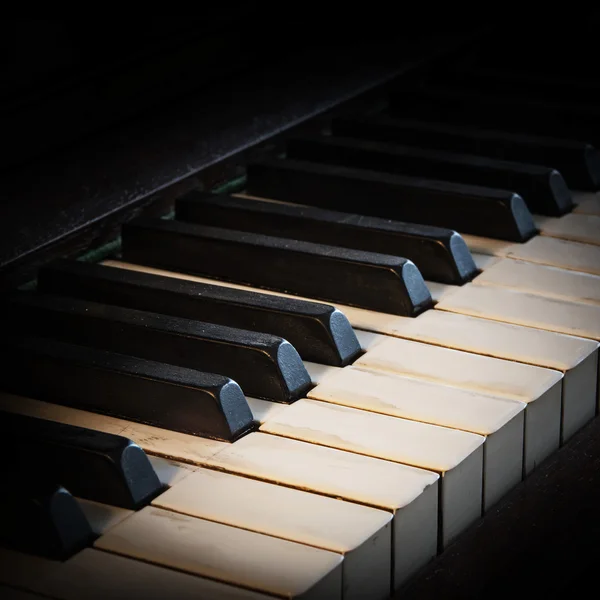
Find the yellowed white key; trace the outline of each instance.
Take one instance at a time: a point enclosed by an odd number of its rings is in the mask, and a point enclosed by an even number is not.
[[[393,337],[358,331],[357,335],[362,346],[367,352],[355,362],[353,366],[413,377],[513,399],[527,403],[525,418],[525,474],[530,473],[536,465],[558,448],[560,444],[562,373],[548,369],[488,357]]]
[[[169,511],[149,505],[126,519],[95,542],[96,548],[196,575],[203,576],[281,598],[319,599],[323,598],[342,599],[342,555],[297,543]]]
[[[483,447],[485,437],[467,432],[389,416],[315,400],[301,399],[279,411],[260,425],[260,430],[268,433],[430,470],[441,474],[441,495],[442,545],[447,545],[468,526],[481,516],[483,496]],[[251,408],[257,403],[267,402],[252,400]]]
[[[392,552],[392,513],[340,500],[214,470],[198,469],[194,474],[156,498],[152,504],[165,509],[324,549],[343,555],[342,576],[345,600],[358,599],[382,600],[391,594]]]
[[[600,194],[597,192],[584,192],[576,191],[572,193],[574,202],[576,203],[573,212],[579,214],[587,214],[600,216]]]
[[[562,388],[562,441],[566,440],[595,416],[598,385],[598,353],[599,345],[596,341],[518,325],[438,310],[427,311],[416,318],[397,317],[359,309],[351,309],[348,313],[349,319],[362,328],[392,336],[424,342],[435,345],[547,368],[562,372],[564,376]],[[358,331],[359,337],[369,338]]]
[[[569,213],[558,218],[536,215],[534,217],[535,224],[541,235],[588,244],[600,245],[600,216],[585,214]]]
[[[48,597],[63,600],[102,600],[117,598],[126,598],[150,600],[163,600],[170,597],[179,600],[195,600],[206,598],[213,600],[272,600],[272,596],[218,582],[90,548],[85,549],[63,562],[20,553],[0,548],[0,582]]]
[[[530,263],[513,259],[499,259],[489,266],[479,275],[473,279],[473,285],[487,285],[507,288],[534,294],[568,301],[585,303],[600,306],[600,276]]]
[[[524,415],[525,403],[407,377],[349,367],[341,368],[305,363],[313,381],[319,384],[308,393],[310,398],[410,420],[461,430],[485,436],[484,453],[484,510],[488,509],[521,480],[524,466]]]
[[[0,394],[0,409],[41,417],[68,424],[83,424],[87,427],[103,431],[119,432],[135,441],[146,451],[197,465],[208,465],[218,469],[354,502],[391,511],[394,515],[393,524],[395,583],[398,587],[436,555],[438,544],[438,474],[430,471],[298,441],[260,433],[252,433],[231,444],[168,431],[27,398]]]
[[[512,258],[534,263],[562,268],[596,275],[600,275],[600,246],[565,240],[539,235],[521,244],[469,235],[462,235],[469,248],[473,252],[507,258]]]

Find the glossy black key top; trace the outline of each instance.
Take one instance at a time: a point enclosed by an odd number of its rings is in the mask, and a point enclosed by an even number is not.
[[[301,161],[271,159],[253,163],[248,166],[247,192],[251,195],[348,212],[454,229],[459,232],[523,243],[537,232],[532,217],[522,198],[513,192],[433,180],[412,178],[359,169]]]
[[[315,298],[337,302],[383,312],[405,316],[415,316],[433,305],[432,299],[419,271],[412,262],[399,257],[327,246],[318,244],[162,219],[141,218],[128,223],[122,228],[122,254],[125,261],[194,274]]]
[[[150,502],[163,488],[144,450],[125,437],[9,412],[1,411],[0,416],[0,450],[4,456],[18,455],[25,471],[33,465],[66,488],[75,496],[128,509],[136,509]]]
[[[548,137],[515,133],[442,123],[422,121],[414,119],[397,119],[383,115],[361,118],[337,118],[332,120],[331,127],[332,135],[394,143],[463,153],[500,159],[548,166],[557,169],[563,176],[571,189],[584,190],[597,190],[600,186],[600,154],[592,145],[587,143]]]
[[[19,468],[3,469],[3,481],[0,487],[0,545],[28,554],[33,554],[56,560],[65,560],[92,543],[95,537],[88,521],[77,501],[65,488],[47,476],[33,465],[26,465],[18,462],[14,465]]]
[[[0,388],[13,393],[76,408],[110,415],[155,426],[164,429],[205,437],[228,441],[232,441],[254,429],[253,417],[244,394],[236,382],[222,376],[48,339],[24,337],[2,339],[3,369]]]
[[[193,191],[176,201],[176,217],[181,220],[222,227],[230,226],[236,229],[270,235],[279,235],[289,238],[405,257],[414,262],[425,279],[446,283],[460,285],[472,279],[479,272],[461,235],[451,230],[325,210],[312,207],[303,207]]]
[[[4,305],[5,330],[58,339],[70,342],[226,376],[237,382],[246,395],[269,399],[280,402],[291,402],[305,395],[311,385],[311,380],[299,355],[290,343],[279,337],[263,333],[231,328],[226,326],[82,300],[40,293],[23,292],[11,296]]]
[[[352,362],[361,354],[360,345],[352,328],[345,315],[330,305],[230,288],[105,266],[68,260],[60,260],[43,267],[38,274],[38,290],[174,316],[272,334],[288,340],[305,360],[336,366],[343,366]]]
[[[432,178],[448,181],[486,186],[514,191],[522,196],[531,212],[551,216],[561,216],[572,209],[573,204],[570,192],[560,173],[549,167],[497,160],[478,156],[404,146],[389,143],[348,138],[315,136],[290,139],[287,145],[287,154],[291,159],[308,160],[320,163],[339,165],[410,176]]]

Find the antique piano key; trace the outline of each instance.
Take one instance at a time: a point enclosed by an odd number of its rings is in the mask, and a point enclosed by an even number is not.
[[[33,464],[69,490],[71,494],[88,499],[125,508],[134,509],[150,502],[162,489],[161,483],[142,449],[127,438],[83,428],[51,422],[46,420],[0,411],[0,446],[5,454],[15,456],[26,470],[28,464]]]
[[[3,339],[4,361],[4,375],[0,384],[3,390],[19,394],[30,395],[62,404],[115,415],[190,434],[231,441],[253,429],[252,415],[244,395],[238,384],[226,377],[81,346],[41,338]]]
[[[596,305],[600,305],[600,276],[541,265],[513,259],[499,259],[488,266],[472,281],[476,285],[487,285],[505,287],[551,298],[555,298]]]
[[[220,227],[225,227],[267,235],[284,236],[288,238],[404,257],[414,262],[425,279],[460,285],[474,277],[478,270],[460,236],[454,231],[326,210],[224,195],[216,195],[194,191],[178,199],[176,205],[176,219]]]
[[[600,216],[600,193],[593,193],[582,191],[574,193],[574,200],[577,202],[573,212],[579,214],[586,214]]]
[[[193,574],[202,576],[286,599],[301,598],[320,600],[321,598],[342,599],[342,555],[289,541],[153,507],[145,507],[97,540],[96,548]]]
[[[69,342],[226,376],[237,382],[247,394],[282,402],[290,402],[304,396],[311,385],[310,379],[297,352],[289,342],[276,336],[187,319],[82,300],[39,293],[23,293],[11,295],[4,305],[4,322],[7,330],[63,340]]]
[[[523,243],[536,233],[532,217],[523,199],[515,193],[489,188],[432,180],[427,180],[331,165],[322,165],[305,161],[270,159],[248,164],[246,191],[251,195],[318,207],[453,229],[462,232]]]
[[[16,402],[14,397],[0,395],[0,408],[71,424],[86,423],[89,427],[104,431],[120,431],[139,444],[147,453],[176,458],[180,461],[209,467],[323,495],[386,510],[394,514],[393,526],[394,554],[394,580],[396,589],[436,555],[438,540],[438,474],[433,472],[357,454],[261,433],[249,434],[232,444],[164,430],[158,428],[22,397]]]
[[[436,119],[451,123],[467,124],[502,129],[513,132],[549,135],[591,143],[597,146],[600,142],[600,113],[596,107],[585,106],[574,103],[565,103],[546,101],[536,101],[516,97],[502,96],[455,89],[438,85],[429,85],[425,87],[405,88],[392,93],[390,114],[405,117],[412,115],[427,119],[434,114]]]
[[[342,314],[329,305],[229,289],[219,286],[194,283],[118,269],[110,269],[99,265],[64,260],[55,262],[40,269],[38,276],[38,290],[159,313],[277,335],[289,341],[304,359],[339,366],[352,362],[361,349],[350,325]]]
[[[355,362],[355,367],[413,377],[522,401],[526,403],[525,420],[524,475],[528,474],[545,458],[560,446],[561,412],[561,396],[562,374],[556,371],[455,350],[367,332],[359,332],[362,345],[367,352]]]
[[[421,121],[414,119],[393,118],[385,115],[374,115],[367,117],[340,117],[332,119],[331,128],[333,135],[347,137],[373,140],[462,153],[547,166],[557,169],[562,175],[571,189],[578,190],[597,190],[600,186],[600,153],[590,144],[576,141],[495,130],[488,130],[439,122]]]
[[[175,269],[258,286],[326,300],[343,301],[351,304],[408,316],[416,315],[432,306],[430,294],[417,268],[411,261],[395,256],[352,250],[305,242],[160,219],[139,219],[128,223],[122,230],[122,255],[125,260],[148,265]]]
[[[581,214],[568,214],[559,219],[548,217],[536,216],[535,221],[542,235],[548,236],[556,238],[600,246],[600,216]]]
[[[569,211],[573,205],[570,192],[561,174],[555,168],[459,153],[397,145],[384,142],[337,137],[311,136],[291,138],[287,143],[287,156],[291,159],[312,161],[318,163],[338,165],[414,177],[421,177],[466,184],[479,185],[513,191],[522,196],[531,212],[558,217]]]
[[[440,490],[441,545],[446,546],[467,527],[481,516],[483,503],[483,436],[467,432],[375,413],[336,404],[307,399],[302,399],[271,414],[261,425],[260,431],[280,436],[416,467],[440,473]],[[265,403],[254,399],[253,403]]]
[[[483,502],[484,510],[488,509],[521,480],[524,466],[524,415],[525,403],[403,376],[373,372],[351,367],[341,368],[312,364],[308,367],[317,386],[309,393],[309,398],[377,413],[461,430],[485,436],[484,453]]]
[[[157,498],[152,505],[168,510],[312,546],[340,554],[344,557],[342,565],[342,582],[345,600],[360,598],[378,600],[389,597],[391,591],[392,523],[393,515],[389,512],[230,474],[201,468],[185,480]]]
[[[32,462],[20,463],[17,455],[15,463],[8,464],[4,474],[4,479],[0,496],[0,545],[16,550],[57,560],[64,560],[92,543],[94,535],[84,514],[74,497],[61,485]]]
[[[87,548],[63,562],[59,562],[7,550],[0,547],[0,560],[3,566],[0,570],[0,580],[10,585],[62,600],[93,600],[120,599],[126,596],[133,599],[158,600],[173,598],[184,600],[197,600],[202,597],[217,600],[268,600],[274,597],[205,578],[196,576],[91,548]]]

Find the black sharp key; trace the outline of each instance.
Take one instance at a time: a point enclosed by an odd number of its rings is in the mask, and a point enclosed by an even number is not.
[[[270,235],[280,235],[289,238],[405,257],[414,262],[426,279],[452,284],[460,285],[472,279],[478,272],[469,250],[461,236],[452,230],[424,226],[313,208],[266,202],[198,192],[194,191],[177,200],[176,209],[177,219],[220,227],[229,226],[236,229]]]
[[[440,86],[421,88],[404,89],[392,94],[390,113],[395,116],[407,117],[416,116],[427,119],[432,117],[439,121],[497,128],[519,133],[529,133],[576,140],[593,144],[597,146],[600,142],[600,109],[557,103],[544,103],[497,95],[454,90]]]
[[[126,261],[211,277],[319,299],[327,300],[403,316],[415,316],[432,306],[432,299],[419,271],[411,261],[394,256],[351,250],[299,241],[161,219],[141,218],[128,223],[122,228],[122,256]]]
[[[0,487],[0,545],[25,553],[37,555],[56,560],[65,560],[92,543],[95,537],[87,519],[75,498],[62,486],[48,477],[33,465],[28,465],[18,462],[19,470],[10,467],[3,471],[3,483]],[[6,462],[16,457],[5,457]]]
[[[34,464],[50,477],[68,489],[75,496],[128,509],[136,509],[148,503],[162,490],[162,486],[145,452],[136,444],[124,437],[38,418],[2,411],[0,415],[0,448],[4,456],[17,454],[25,470]]]
[[[47,339],[22,337],[24,338],[5,338],[2,342],[4,374],[0,382],[0,387],[6,391],[76,408],[102,413],[182,433],[228,441],[232,441],[254,429],[253,417],[244,395],[237,383],[226,377],[124,355]]]
[[[48,294],[23,292],[12,295],[4,305],[5,330],[59,339],[70,342],[226,376],[237,382],[247,395],[283,402],[291,402],[304,396],[311,386],[311,380],[299,355],[291,344],[282,338],[267,334],[155,313]]]
[[[472,154],[505,160],[517,161],[553,167],[560,171],[571,189],[594,190],[600,188],[600,153],[591,145],[586,143],[547,137],[514,133],[441,123],[434,123],[412,119],[396,119],[382,115],[364,118],[337,118],[332,121],[331,128],[333,135],[378,141],[399,143],[407,145]]]
[[[336,366],[344,366],[354,361],[361,353],[360,345],[352,328],[345,315],[330,305],[236,289],[75,261],[59,260],[40,269],[38,276],[38,290],[174,316],[272,334],[288,340],[305,360]]]
[[[334,137],[316,136],[290,139],[287,144],[287,153],[290,159],[308,160],[320,163],[339,165],[410,176],[423,177],[511,190],[521,195],[532,212],[550,216],[560,216],[570,211],[573,205],[570,192],[560,173],[549,167],[497,160],[478,156],[404,146],[382,142]]]
[[[358,169],[300,161],[273,159],[253,163],[248,166],[247,191],[251,195],[348,212],[454,229],[460,232],[522,243],[537,233],[531,214],[522,198],[517,194],[502,190],[394,175]]]

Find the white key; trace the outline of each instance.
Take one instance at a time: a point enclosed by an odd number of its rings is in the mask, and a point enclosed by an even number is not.
[[[97,535],[102,535],[133,514],[133,510],[126,509],[81,498],[76,498],[88,521],[93,532]]]
[[[161,483],[165,486],[170,487],[180,482],[196,470],[196,468],[192,465],[171,460],[170,460],[157,456],[147,455]]]
[[[302,399],[279,412],[261,425],[260,430],[264,432],[422,468],[440,473],[441,497],[442,545],[446,546],[468,526],[481,516],[483,487],[483,436],[457,430],[379,414],[324,402]]]
[[[339,368],[307,363],[307,368],[314,382],[319,384],[308,393],[310,398],[425,423],[457,429],[486,436],[484,447],[484,510],[488,509],[521,480],[524,466],[524,415],[525,403],[416,379],[350,367]]]
[[[149,506],[142,509],[95,541],[96,548],[181,571],[284,598],[320,599],[325,598],[342,599],[342,565],[343,557],[339,554],[273,537]]]
[[[518,259],[524,261],[597,275],[600,275],[600,246],[570,241],[539,235],[521,244],[468,235],[462,235],[469,248],[473,252],[501,257]]]
[[[150,431],[140,430],[136,427],[131,432],[141,432],[135,441],[147,452],[154,452],[196,465],[204,465],[255,478],[387,510],[394,514],[393,535],[395,546],[395,583],[398,587],[436,555],[438,543],[438,474],[433,472],[391,462],[284,438],[258,433],[249,434],[232,444],[214,441],[154,428]],[[63,407],[23,397],[0,395],[0,408],[32,416],[37,416],[68,424],[78,424],[103,431],[114,429],[122,432],[124,421],[71,408]]]
[[[570,213],[558,218],[536,215],[534,219],[536,226],[542,235],[567,240],[600,246],[600,216],[584,214],[578,214]]]
[[[567,334],[600,341],[600,306],[573,302],[492,286],[466,284],[442,300],[436,305],[435,309],[464,314]]]
[[[398,337],[508,360],[544,367],[562,372],[564,376],[562,395],[562,438],[564,442],[595,416],[598,385],[598,352],[599,344],[595,341],[513,324],[438,310],[427,311],[416,318],[396,317],[363,310],[353,319],[365,329]]]
[[[560,446],[561,394],[562,374],[556,371],[402,339],[364,332],[357,332],[361,345],[367,352],[353,364],[357,367],[399,374],[518,400],[527,404],[525,419],[525,474],[530,473],[536,465]]]
[[[342,575],[345,600],[358,599],[380,600],[389,597],[391,591],[392,513],[348,502],[209,469],[198,469],[194,474],[154,500],[153,505],[173,511],[320,548],[343,555]]]
[[[507,288],[552,298],[595,305],[600,306],[600,277],[595,275],[535,264],[513,259],[500,259],[486,269],[472,281],[474,285],[487,285]]]
[[[102,600],[120,598],[155,600],[174,598],[178,600],[196,600],[207,598],[214,600],[273,600],[270,596],[218,582],[90,548],[85,549],[63,563],[0,548],[0,582],[60,600]]]
[[[573,194],[573,200],[577,203],[573,211],[573,212],[579,214],[587,214],[600,216],[600,194],[597,192],[582,192],[576,191],[571,193]]]

